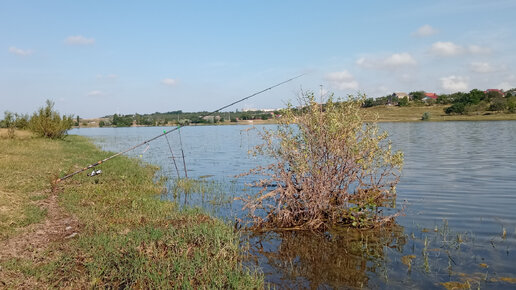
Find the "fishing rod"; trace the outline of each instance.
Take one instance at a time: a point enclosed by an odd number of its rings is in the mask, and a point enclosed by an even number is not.
[[[180,125],[176,127],[162,133],[141,143],[135,145],[125,150],[119,152],[115,154],[96,162],[74,172],[57,179],[56,184],[75,175],[97,166],[114,158],[118,156],[131,151],[137,148],[175,131],[187,125]],[[222,110],[246,100],[272,89],[282,85],[295,79],[299,78],[306,74],[301,74],[281,82],[262,90],[224,106],[216,110],[206,114],[200,117],[201,119],[212,115]]]

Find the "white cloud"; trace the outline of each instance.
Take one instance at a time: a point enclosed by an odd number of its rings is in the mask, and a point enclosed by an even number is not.
[[[177,84],[177,80],[175,79],[170,78],[166,78],[162,80],[161,79],[161,84],[169,86],[175,86]]]
[[[464,48],[452,42],[440,42],[440,41],[432,44],[431,51],[433,53],[440,56],[450,56],[459,55],[463,53],[464,52]]]
[[[373,66],[373,62],[372,62],[368,59],[364,58],[366,57],[361,57],[356,60],[356,64],[363,67],[368,68],[372,68]]]
[[[98,90],[94,90],[89,92],[85,95],[90,96],[101,96],[105,95],[105,93],[101,91]]]
[[[114,74],[108,74],[102,75],[104,74],[98,74],[97,77],[97,79],[101,79],[114,80],[118,78],[118,75]]]
[[[415,32],[412,34],[415,36],[421,37],[428,36],[438,33],[438,30],[435,29],[431,26],[427,24],[422,26]]]
[[[354,79],[353,75],[346,70],[345,70],[338,72],[334,72],[328,73],[325,77],[326,80],[329,81],[332,86],[340,90],[352,89],[356,90],[359,86],[358,82]]]
[[[468,51],[473,54],[487,54],[491,52],[491,49],[487,47],[484,47],[476,45],[471,45],[468,47]]]
[[[449,92],[467,91],[469,85],[467,81],[464,77],[452,75],[453,76],[443,77],[441,79],[441,84],[443,89]]]
[[[403,67],[413,66],[417,64],[416,60],[408,53],[396,53],[382,59],[374,59],[362,57],[356,60],[356,64],[360,66],[365,68],[382,69],[394,69],[398,68]]]
[[[390,56],[383,61],[383,64],[388,67],[408,66],[417,64],[417,63],[413,57],[408,53],[400,53],[398,54],[394,54]]]
[[[66,43],[70,45],[90,45],[95,43],[95,39],[93,38],[88,38],[81,35],[76,35],[78,36],[68,36],[70,37],[66,38],[65,43]]]
[[[28,56],[33,54],[33,51],[29,49],[24,50],[16,47],[12,46],[10,47],[9,48],[9,52],[20,56]]]
[[[489,47],[485,47],[477,45],[470,45],[466,47],[456,44],[452,42],[443,42],[439,41],[432,44],[430,51],[434,54],[440,56],[453,56],[465,54],[487,54],[491,53],[491,49]]]
[[[473,72],[482,73],[488,73],[493,72],[497,70],[494,66],[487,62],[475,62],[471,63],[471,69]]]

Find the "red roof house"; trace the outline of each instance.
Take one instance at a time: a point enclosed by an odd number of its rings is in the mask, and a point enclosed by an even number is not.
[[[425,93],[425,96],[432,99],[437,99],[438,97],[436,93]]]
[[[496,89],[487,89],[485,92],[486,94],[490,92],[494,92],[499,93],[502,97],[506,95],[505,94],[502,90]]]

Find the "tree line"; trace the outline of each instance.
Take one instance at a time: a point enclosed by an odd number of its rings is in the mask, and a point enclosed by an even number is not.
[[[418,91],[410,92],[406,98],[399,98],[394,94],[376,98],[369,98],[364,101],[363,107],[369,107],[389,105],[404,106],[418,106],[439,104],[444,105],[451,105],[443,110],[448,114],[468,114],[476,112],[489,111],[516,113],[516,87],[505,92],[497,90],[482,91],[477,89],[474,89],[468,92],[458,92],[450,94],[439,94],[435,99],[427,97],[424,91]]]
[[[157,112],[149,114],[137,114],[139,113],[123,115],[117,114],[102,117],[110,121],[101,121],[103,126],[126,127],[134,125],[149,126],[176,125],[201,124],[212,124],[224,122],[236,122],[240,120],[267,120],[280,113],[279,112],[249,111],[222,112],[215,115],[204,117],[210,113],[206,111],[196,112],[184,112],[180,110],[161,113]]]

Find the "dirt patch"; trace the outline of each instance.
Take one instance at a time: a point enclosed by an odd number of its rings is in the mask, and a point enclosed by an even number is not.
[[[39,206],[47,211],[47,217],[43,222],[27,226],[22,233],[8,239],[0,241],[0,261],[14,258],[35,259],[48,248],[51,243],[60,241],[64,241],[77,235],[79,231],[80,225],[77,219],[71,216],[62,209],[58,204],[58,195],[49,191],[45,192],[49,197],[43,200],[38,201]]]

